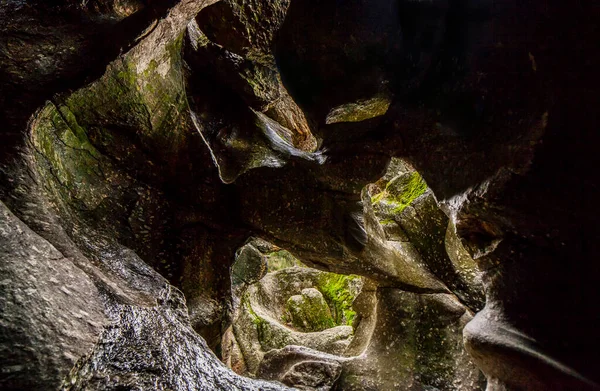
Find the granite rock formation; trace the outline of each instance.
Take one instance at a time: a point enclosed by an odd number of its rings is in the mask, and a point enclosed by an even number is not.
[[[598,286],[598,199],[597,109],[600,105],[599,5],[592,1],[409,1],[378,2],[223,0],[89,0],[7,0],[0,3],[0,299],[1,389],[275,390],[288,388],[355,390],[475,390],[484,387],[474,364],[485,374],[488,390],[599,390]],[[228,338],[235,326],[236,295],[264,283],[263,250],[246,246],[250,237],[261,237],[319,271],[361,276],[367,281],[353,303],[357,318],[352,341],[329,354],[297,339],[274,347],[255,362]],[[250,372],[266,381],[241,377],[218,360],[218,355],[239,373]],[[237,254],[252,267],[232,270]],[[316,298],[315,291],[293,293]]]

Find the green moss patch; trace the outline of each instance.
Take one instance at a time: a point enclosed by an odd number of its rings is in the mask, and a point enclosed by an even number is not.
[[[31,139],[32,145],[38,153],[37,157],[38,161],[43,168],[40,172],[44,176],[45,182],[57,191],[57,196],[68,203],[81,202],[79,207],[91,210],[97,207],[112,191],[110,185],[106,179],[105,174],[110,171],[109,165],[103,161],[101,156],[88,140],[85,130],[77,122],[74,116],[66,106],[55,106],[52,102],[48,102],[38,114],[32,124]]]
[[[385,189],[381,192],[371,197],[371,203],[374,205],[383,202],[393,205],[392,213],[399,214],[408,206],[427,191],[427,185],[421,176],[416,172],[413,173],[396,177],[387,183]]]
[[[361,277],[353,275],[342,275],[331,273],[325,273],[320,279],[318,288],[322,293],[330,308],[336,325],[352,325],[357,312],[352,309],[352,305],[358,293],[355,287],[357,281]]]
[[[336,325],[334,321],[330,310],[321,292],[314,288],[309,288],[303,290],[301,295],[295,295],[289,298],[287,302],[286,309],[290,315],[290,320],[293,326],[297,329],[306,332],[322,331]]]

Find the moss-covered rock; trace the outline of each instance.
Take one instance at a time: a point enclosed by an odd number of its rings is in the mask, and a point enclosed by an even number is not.
[[[439,207],[433,194],[421,177],[411,166],[399,159],[393,159],[384,178],[367,188],[371,195],[371,200],[375,214],[385,233],[386,239],[400,247],[411,249],[413,256],[421,260],[431,272],[445,284],[466,304],[473,310],[482,309],[484,302],[483,290],[474,262],[462,248],[456,239],[456,234],[448,233],[449,219]]]
[[[56,196],[67,203],[80,205],[88,210],[92,210],[99,206],[103,200],[114,193],[111,184],[117,184],[109,180],[115,176],[105,178],[105,172],[112,166],[108,160],[102,157],[95,147],[91,144],[84,129],[78,123],[72,112],[65,106],[58,106],[48,101],[45,106],[38,112],[32,123],[31,141],[37,153],[37,157],[40,164],[44,168],[43,173],[45,180]]]
[[[371,201],[373,205],[384,204],[386,209],[390,208],[390,214],[399,214],[408,206],[427,191],[427,186],[422,177],[415,171],[408,174],[402,174],[395,177],[385,184],[385,188],[379,193],[372,196]]]
[[[100,78],[75,92],[57,95],[36,114],[31,123],[31,143],[36,151],[35,160],[44,183],[60,213],[68,233],[78,238],[83,226],[93,227],[101,243],[117,243],[130,247],[148,263],[185,292],[194,327],[214,346],[220,338],[221,323],[229,288],[229,257],[239,244],[237,232],[218,233],[219,241],[215,241],[204,227],[187,225],[200,214],[196,210],[206,208],[222,219],[225,214],[210,206],[220,201],[220,183],[210,162],[210,155],[193,126],[185,92],[182,51],[185,28],[191,17],[203,6],[199,3],[191,3],[174,9],[169,17],[156,22],[135,48],[125,53],[108,65]],[[82,240],[82,245],[95,252],[103,248],[93,240]],[[236,243],[226,250],[230,239]]]
[[[286,308],[290,316],[290,322],[296,329],[307,332],[316,331],[321,331],[334,326],[334,321],[332,317],[331,312],[321,292],[314,288],[304,288],[300,295],[295,295],[290,297],[287,302]]]
[[[356,314],[352,307],[355,300],[362,288],[362,281],[360,277],[355,275],[342,275],[331,273],[327,273],[322,275],[319,281],[318,287],[329,304],[336,324],[341,325],[352,325]]]
[[[305,346],[323,352],[341,355],[351,341],[353,329],[348,326],[337,326],[318,332],[303,332],[297,331],[287,326],[267,312],[264,307],[257,303],[251,288],[241,299],[241,303],[232,323],[232,329],[235,340],[243,356],[244,370],[243,374],[252,375],[256,373],[265,353],[275,349],[280,349],[290,345]],[[228,341],[231,337],[227,337],[223,343],[228,349],[223,351],[223,359],[233,363],[240,362],[240,359],[235,357],[234,345]]]
[[[296,266],[297,267],[305,267],[300,261],[287,251],[280,249],[280,250],[268,253],[266,256],[267,257],[268,271],[271,272],[276,271],[287,268]]]
[[[342,355],[352,340],[353,331],[352,322],[354,315],[352,304],[362,287],[362,279],[357,276],[343,276],[304,267],[293,266],[270,272],[258,282],[249,286],[245,291],[233,291],[243,296],[234,299],[234,303],[240,301],[234,312],[232,323],[233,333],[243,355],[247,373],[254,374],[264,354],[272,349],[280,349],[290,345],[298,345],[324,352]],[[289,253],[279,249],[278,253],[284,253],[288,259],[293,258]],[[234,344],[226,340],[227,345],[233,348]],[[232,360],[228,355],[225,360]],[[263,250],[269,250],[260,245]]]
[[[153,182],[162,181],[174,172],[182,155],[181,151],[187,148],[185,144],[190,135],[191,124],[187,115],[187,102],[182,82],[181,59],[180,55],[183,32],[174,41],[162,44],[153,49],[152,56],[137,49],[110,65],[105,75],[98,81],[64,99],[64,105],[70,109],[96,146],[122,166],[126,170],[145,168],[147,178]]]
[[[360,122],[369,119],[385,115],[391,103],[391,100],[387,95],[381,94],[370,99],[362,100],[356,102],[350,103],[333,108],[327,115],[325,122],[327,124],[332,124],[342,122]]]

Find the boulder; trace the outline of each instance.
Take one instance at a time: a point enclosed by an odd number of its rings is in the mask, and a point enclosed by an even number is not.
[[[321,331],[334,326],[334,321],[331,315],[331,312],[320,291],[315,288],[306,288],[301,291],[301,295],[295,295],[290,297],[287,302],[286,308],[290,315],[291,323],[296,329],[307,332],[314,331]]]
[[[289,345],[298,345],[326,353],[342,355],[352,340],[353,332],[352,321],[355,315],[352,306],[355,298],[360,292],[362,281],[358,276],[341,276],[304,267],[294,266],[265,274],[264,278],[247,288],[241,297],[234,297],[234,302],[239,302],[232,315],[232,332],[244,358],[246,373],[255,375],[265,354],[274,349],[282,349]],[[224,360],[228,361],[235,360],[228,352],[224,352]],[[224,346],[233,346],[227,333],[228,340],[224,342]]]
[[[258,372],[258,376],[268,379],[275,380],[279,380],[285,384],[301,390],[314,391],[326,391],[331,390],[342,371],[342,364],[345,360],[339,357],[330,355],[304,347],[291,345],[278,350],[273,350],[266,354],[262,362]]]

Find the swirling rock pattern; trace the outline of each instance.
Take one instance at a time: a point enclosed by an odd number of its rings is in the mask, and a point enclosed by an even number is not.
[[[466,350],[486,376],[488,390],[598,390],[598,253],[598,137],[598,118],[592,114],[600,105],[598,5],[592,1],[428,1],[358,2],[300,0],[275,2],[228,0],[211,6],[212,1],[6,1],[0,3],[0,199],[2,203],[2,304],[0,342],[3,368],[0,374],[1,388],[80,389],[281,389],[285,387],[239,377],[220,364],[208,347],[218,352],[223,330],[228,326],[232,256],[253,234],[284,248],[312,267],[370,278],[380,308],[401,319],[412,304],[416,323],[439,319],[447,339],[464,353],[456,335],[463,326]],[[416,169],[431,191],[402,212],[392,229],[381,222],[364,187],[382,179],[392,157],[406,161]],[[402,368],[404,383],[398,386],[386,375],[375,382],[366,364],[360,387],[476,389],[481,386],[472,376],[436,367],[439,362],[415,357],[411,362],[441,377],[417,378],[409,365],[357,343],[353,350]],[[449,267],[476,261],[485,291],[485,307],[471,319],[467,309],[480,310],[481,300],[469,270]],[[432,211],[421,222],[435,232],[430,253],[424,236],[409,223],[419,220],[419,209]],[[280,378],[307,385],[297,369]],[[384,318],[375,317],[363,324],[377,330]],[[343,368],[337,381],[352,384]]]

